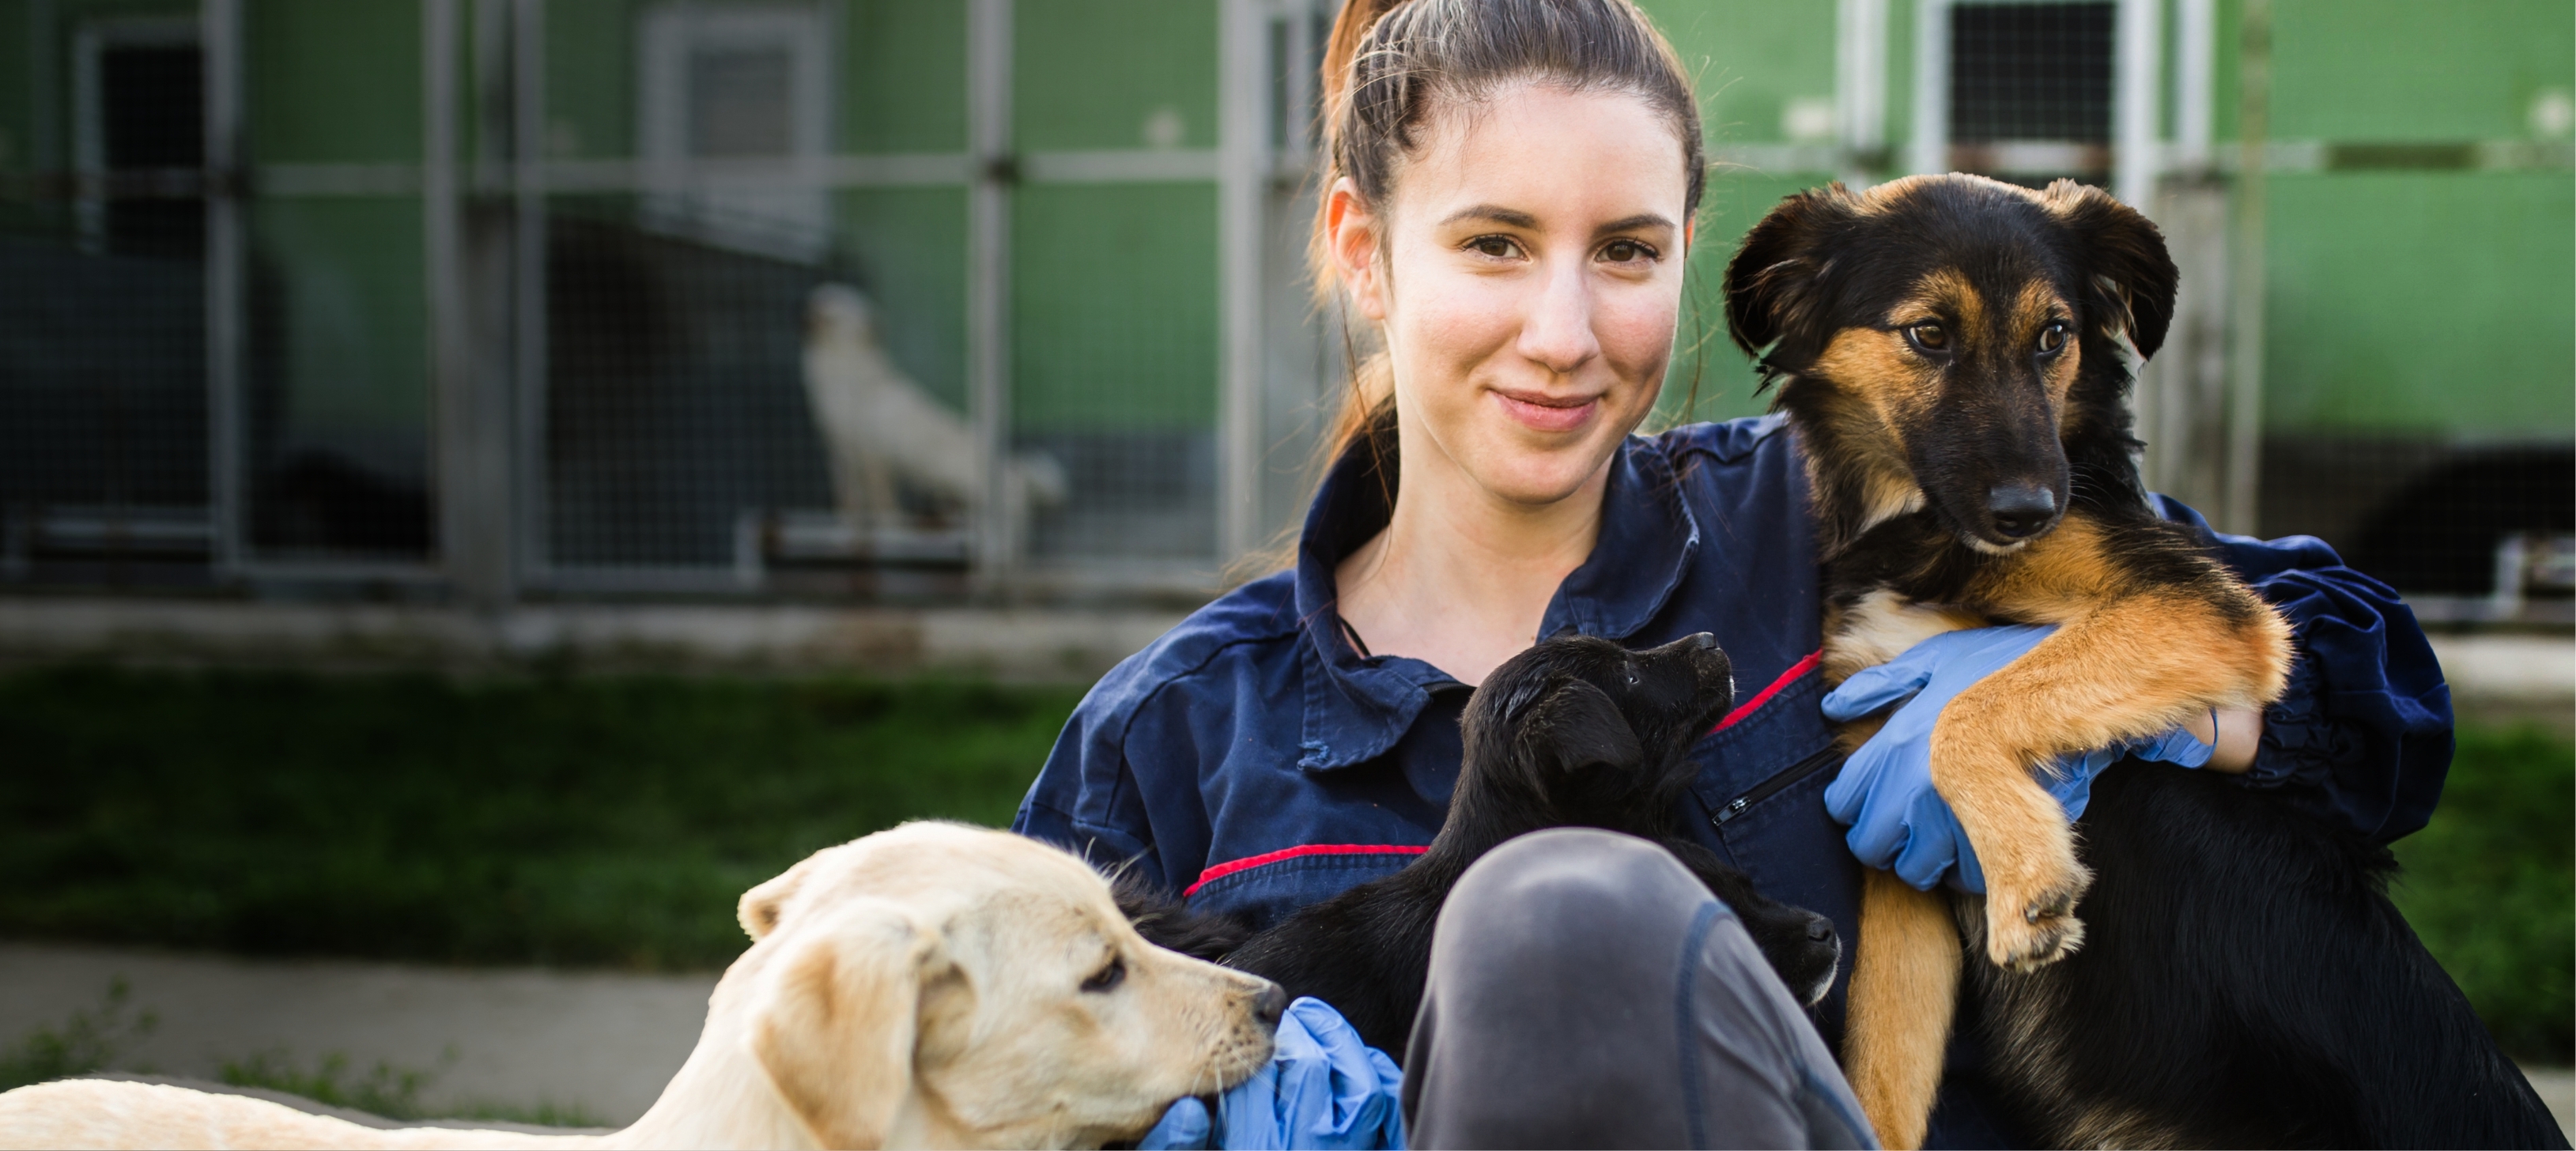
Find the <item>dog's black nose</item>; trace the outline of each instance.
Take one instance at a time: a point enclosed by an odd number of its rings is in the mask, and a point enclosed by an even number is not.
[[[1254,1013],[1265,1026],[1275,1026],[1283,1015],[1289,1001],[1284,989],[1274,983],[1269,983],[1255,998],[1253,1006]]]
[[[1822,943],[1833,939],[1836,933],[1831,921],[1820,915],[1811,916],[1807,931],[1808,938],[1812,941]]]
[[[1998,485],[1990,490],[1987,508],[1991,523],[1997,532],[2014,540],[2037,534],[2052,522],[2057,512],[2055,497],[2047,488],[2031,485]]]

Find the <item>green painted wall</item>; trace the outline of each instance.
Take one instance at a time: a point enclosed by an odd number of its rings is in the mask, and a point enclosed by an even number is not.
[[[958,188],[849,190],[835,194],[835,214],[844,248],[854,258],[881,313],[880,331],[891,356],[917,381],[961,412],[966,408],[966,193]]]
[[[1217,395],[1217,271],[1215,255],[1216,199],[1212,183],[1023,186],[1014,198],[1012,282],[1014,426],[1028,432],[1212,427]]]
[[[2454,435],[2484,438],[2567,438],[2576,423],[2576,241],[2576,197],[2567,172],[2488,174],[2391,172],[2280,177],[2272,182],[2266,365],[2266,430]]]
[[[1642,5],[1671,41],[1700,94],[1704,137],[1713,153],[1731,146],[1788,143],[1783,116],[1793,100],[1833,100],[1835,60],[1834,0],[1647,0]],[[1723,164],[1712,171],[1698,219],[1698,237],[1686,270],[1685,309],[1658,419],[1673,422],[1756,414],[1766,409],[1769,396],[1755,394],[1756,381],[1747,359],[1725,334],[1721,276],[1741,236],[1782,197],[1831,178],[1829,173],[1763,171]]]
[[[844,97],[837,110],[840,148],[859,154],[963,151],[967,143],[966,66],[966,5],[952,0],[852,0],[842,8],[843,29],[839,76]]]
[[[1041,0],[1016,5],[1014,17],[1015,62],[1013,84],[1015,144],[1024,151],[1147,148],[1156,117],[1179,116],[1179,147],[1213,147],[1216,142],[1217,4],[1212,0]]]
[[[1782,121],[1789,102],[1800,98],[1831,102],[1835,86],[1835,0],[1645,0],[1640,4],[1670,40],[1701,95],[1703,130],[1712,144],[1780,142],[1786,140]]]
[[[431,407],[428,379],[422,206],[417,196],[262,197],[246,215],[254,278],[254,327],[280,345],[255,355],[253,388],[275,399],[252,407],[273,422],[253,434],[280,443],[409,450],[413,458],[361,460],[415,476],[426,465]],[[415,0],[253,0],[245,5],[246,138],[254,165],[418,163],[424,142],[420,10]]]
[[[548,156],[564,159],[629,157],[635,153],[636,85],[636,14],[641,6],[632,0],[548,0],[545,10],[546,110]]]
[[[2266,430],[2564,440],[2576,422],[2576,176],[2563,170],[2536,173],[2344,172],[2277,176],[2270,183],[2267,259]],[[2275,0],[2273,138],[2357,141],[2472,141],[2530,139],[2534,99],[2576,86],[2576,7],[2559,0]],[[2220,127],[2233,137],[2233,100]]]
[[[2528,134],[2532,98],[2548,88],[2566,92],[2571,82],[2571,55],[2576,55],[2576,4],[2549,0],[2275,0],[2273,133],[2276,137],[2352,140],[2460,140],[2521,138]]]
[[[416,0],[249,0],[244,7],[247,134],[253,163],[408,163],[420,160],[423,144],[421,17]]]
[[[1212,428],[1217,396],[1217,258],[1214,184],[1174,184],[1063,185],[1023,184],[1014,193],[1012,231],[1013,423],[1023,433]],[[1052,0],[1019,4],[1014,15],[1013,138],[1021,151],[1210,147],[1216,144],[1217,6],[1208,0]]]
[[[254,204],[247,217],[255,255],[253,307],[278,311],[253,323],[280,338],[266,366],[276,374],[253,380],[254,390],[275,389],[274,423],[262,430],[289,443],[378,447],[408,441],[421,454],[409,460],[374,458],[357,461],[405,473],[425,465],[431,406],[428,382],[421,202],[410,197],[268,199]]]

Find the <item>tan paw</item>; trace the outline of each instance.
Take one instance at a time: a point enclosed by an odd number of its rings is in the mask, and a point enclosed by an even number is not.
[[[1987,870],[1986,949],[1992,963],[2016,971],[2028,971],[2058,961],[2079,948],[2084,938],[2084,926],[2073,912],[2092,878],[2088,870],[2075,860],[2070,836],[2060,833],[2060,850],[2029,853],[2039,859],[2009,876]]]

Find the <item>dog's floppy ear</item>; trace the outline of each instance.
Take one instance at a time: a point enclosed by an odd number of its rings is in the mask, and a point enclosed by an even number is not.
[[[923,983],[947,964],[938,934],[918,926],[897,904],[867,899],[800,933],[763,971],[753,996],[747,1046],[781,1098],[822,1147],[879,1148],[912,1086]]]
[[[758,942],[777,928],[784,904],[802,885],[810,875],[821,852],[796,863],[787,871],[748,890],[738,901],[737,920],[752,940]]]
[[[1537,762],[1570,772],[1596,766],[1632,766],[1643,762],[1643,753],[1637,737],[1618,707],[1601,689],[1580,679],[1568,679],[1531,708],[1521,730],[1531,745]]]
[[[1814,281],[1823,270],[1812,254],[1823,232],[1853,218],[1855,198],[1838,182],[1821,189],[1812,189],[1788,196],[1747,233],[1727,267],[1722,286],[1730,335],[1742,350],[1758,359],[1776,342],[1810,328],[1822,319]]]
[[[2095,324],[2112,339],[2125,334],[2142,359],[2153,356],[2164,341],[2172,319],[2179,273],[2155,224],[2140,213],[2100,189],[2061,179],[2052,183],[2042,198],[2077,238],[2091,291],[2087,307]]]

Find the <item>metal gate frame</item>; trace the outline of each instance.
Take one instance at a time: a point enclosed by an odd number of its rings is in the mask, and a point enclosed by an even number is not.
[[[417,164],[301,163],[252,165],[246,150],[243,0],[199,0],[206,68],[208,389],[216,575],[231,582],[444,584],[463,603],[497,609],[528,593],[743,593],[731,568],[611,568],[562,565],[548,559],[545,477],[547,200],[553,194],[643,191],[648,177],[641,159],[557,160],[544,154],[545,0],[420,0],[424,151]],[[1014,184],[1206,181],[1217,188],[1220,267],[1216,555],[1156,572],[1033,570],[1001,516],[981,517],[971,573],[979,597],[1015,597],[1047,586],[1157,592],[1214,590],[1218,569],[1260,542],[1263,293],[1294,289],[1303,269],[1264,266],[1262,201],[1273,180],[1303,171],[1303,154],[1271,148],[1274,99],[1268,50],[1275,23],[1296,43],[1312,36],[1309,14],[1333,0],[1220,0],[1219,143],[1215,148],[1017,153],[1012,144],[1013,0],[968,0],[968,148],[956,153],[833,155],[797,174],[818,188],[958,188],[968,193],[967,416],[990,461],[987,490],[998,490],[1010,435],[1010,212]],[[262,557],[248,544],[245,471],[246,195],[420,195],[433,417],[429,428],[436,543],[421,563],[287,561]],[[468,254],[467,196],[507,197],[506,307],[467,287],[494,287]],[[476,155],[460,156],[461,116],[479,117]],[[473,35],[475,75],[466,76],[466,34]],[[1292,100],[1309,93],[1291,77]]]

